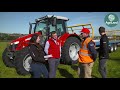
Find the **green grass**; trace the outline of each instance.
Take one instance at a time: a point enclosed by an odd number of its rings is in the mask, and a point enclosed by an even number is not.
[[[120,47],[119,47],[116,52],[110,53],[110,58],[107,62],[107,77],[110,78],[120,78]],[[16,72],[15,68],[10,68],[5,66],[2,60],[2,54],[7,45],[7,43],[5,42],[0,42],[0,78],[30,78],[30,75],[22,76],[23,75],[18,75]],[[61,64],[58,66],[57,73],[56,77],[59,78],[78,78],[77,69],[78,64],[77,66],[77,64],[73,65],[65,65]],[[94,65],[92,75],[94,78],[101,78],[101,77],[98,71],[98,59],[97,59]]]
[[[110,78],[120,78],[120,46],[116,51],[109,54],[110,57],[106,64],[107,64],[107,77]],[[94,65],[93,70],[93,74],[92,72],[93,76],[95,76],[97,78],[101,78],[101,77],[98,71],[98,58]]]

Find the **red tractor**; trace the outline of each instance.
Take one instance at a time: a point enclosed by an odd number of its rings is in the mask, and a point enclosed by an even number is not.
[[[30,27],[29,30],[29,34],[27,36],[23,36],[12,41],[9,46],[5,49],[2,56],[4,64],[9,67],[15,67],[18,74],[25,75],[29,74],[31,59],[32,61],[30,54],[29,56],[29,51],[28,47],[29,41],[34,33],[42,34],[43,35],[42,39],[43,40],[39,43],[44,47],[46,41],[50,36],[50,32],[52,31],[56,31],[62,46],[61,63],[66,64],[73,64],[77,63],[78,56],[77,55],[80,48],[80,44],[81,40],[79,36],[75,33],[70,34],[68,31],[67,24],[68,23],[66,23],[69,19],[65,17],[59,16],[50,15],[46,15],[46,16],[39,18],[35,20],[35,23],[29,23]]]

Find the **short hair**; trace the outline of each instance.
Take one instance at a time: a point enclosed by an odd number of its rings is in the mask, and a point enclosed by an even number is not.
[[[100,33],[105,32],[105,28],[101,26],[99,29],[99,31]]]
[[[56,33],[56,31],[52,31],[51,34],[51,36]]]

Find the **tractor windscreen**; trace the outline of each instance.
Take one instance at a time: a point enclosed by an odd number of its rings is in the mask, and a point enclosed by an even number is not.
[[[34,25],[35,25],[33,29],[33,30],[32,34],[33,33],[40,31],[41,31],[43,36],[47,38],[51,37],[50,36],[50,32],[55,31],[56,31],[58,36],[60,36],[67,32],[66,24],[66,20],[58,19],[49,18],[46,18],[42,19],[39,20],[39,18]]]
[[[56,31],[56,26],[53,26],[51,22],[50,20],[49,22],[49,18],[48,20],[43,20],[39,22],[37,22],[34,29],[34,33],[40,31],[41,31],[43,36],[49,36],[50,34],[50,32],[55,31]]]

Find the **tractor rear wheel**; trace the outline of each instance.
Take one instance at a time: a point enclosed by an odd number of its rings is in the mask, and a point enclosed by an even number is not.
[[[68,64],[71,65],[72,64],[76,64],[78,61],[78,52],[80,48],[80,40],[76,37],[71,37],[67,39],[62,49],[62,63]]]

